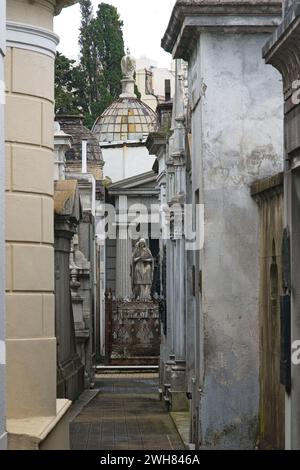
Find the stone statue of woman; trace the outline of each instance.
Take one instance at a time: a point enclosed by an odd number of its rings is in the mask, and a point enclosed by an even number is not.
[[[147,247],[145,239],[140,239],[136,245],[132,260],[132,279],[133,295],[135,299],[146,300],[151,300],[151,290],[153,279],[153,257],[149,248]]]

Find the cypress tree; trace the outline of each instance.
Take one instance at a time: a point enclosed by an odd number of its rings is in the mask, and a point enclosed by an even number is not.
[[[121,91],[121,81],[122,77],[121,64],[121,60],[124,54],[124,44],[122,28],[123,24],[119,16],[117,9],[111,5],[104,3],[100,3],[95,17],[93,18],[92,4],[90,0],[80,0],[81,11],[80,48],[81,55],[80,58],[80,64],[82,72],[85,78],[86,85],[83,91],[84,99],[83,107],[85,116],[85,124],[91,128],[95,120],[119,95]]]

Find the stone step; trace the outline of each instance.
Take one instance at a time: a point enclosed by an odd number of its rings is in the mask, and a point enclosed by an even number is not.
[[[116,374],[141,373],[158,373],[159,369],[160,368],[156,365],[124,365],[120,366],[114,365],[99,365],[95,366],[95,373],[98,374],[112,374],[110,373]]]

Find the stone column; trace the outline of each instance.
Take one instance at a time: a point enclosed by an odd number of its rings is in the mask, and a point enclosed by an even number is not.
[[[185,257],[184,240],[179,237],[183,237],[183,233],[177,233],[177,214],[172,231],[174,236],[173,247],[173,262],[175,267],[173,275],[173,283],[171,296],[175,299],[172,310],[173,321],[174,345],[175,362],[171,367],[171,385],[170,390],[172,411],[182,411],[186,409],[188,405],[186,395],[187,388],[186,383],[186,349],[185,345],[186,337],[185,280]],[[172,125],[173,131],[172,138],[170,142],[169,153],[170,165],[174,174],[174,181],[173,196],[169,203],[178,205],[182,202],[186,192],[185,177],[185,134],[184,119],[185,108],[183,72],[181,60],[176,60],[175,91],[173,110],[173,120]]]
[[[56,341],[54,329],[54,269],[53,190],[53,132],[54,110],[54,60],[58,37],[52,32],[54,14],[67,2],[51,0],[7,0],[6,106],[6,173],[7,177],[6,198],[6,270],[7,346],[7,411],[10,448],[68,448],[68,424],[65,418],[70,402],[66,400],[56,400]],[[42,431],[45,438],[40,442],[41,426],[40,416],[45,418]],[[57,426],[53,430],[53,419]]]
[[[121,239],[117,238],[117,245],[116,274],[116,298],[121,299],[130,298],[132,294],[131,282],[130,271],[132,252],[132,244],[130,239]],[[119,229],[124,232],[128,227]]]
[[[187,388],[186,381],[186,332],[185,289],[185,259],[184,240],[175,240],[174,261],[178,263],[178,268],[176,271],[174,280],[175,298],[176,301],[173,309],[175,331],[174,346],[175,362],[172,367],[171,372],[171,386],[170,390],[172,411],[184,411],[188,409],[188,403],[186,395]]]
[[[5,398],[5,364],[6,360],[5,355],[5,326],[4,303],[4,281],[5,277],[4,272],[4,235],[3,224],[1,224],[0,241],[0,303],[0,384],[0,450],[4,450],[6,447]],[[1,2],[0,7],[0,217],[3,222],[4,218],[4,189],[5,185],[4,176],[4,67],[5,45],[5,2]]]
[[[118,200],[119,220],[117,236],[116,265],[116,298],[121,299],[130,298],[132,294],[130,270],[132,254],[132,242],[128,235],[127,210],[127,198],[120,196]]]
[[[167,333],[166,338],[167,342],[166,346],[165,365],[163,376],[163,392],[168,403],[170,399],[169,394],[171,384],[171,380],[172,368],[175,364],[174,343],[174,337],[175,333],[174,328],[174,306],[175,304],[174,297],[174,242],[171,240],[167,240],[166,245],[166,287],[167,293],[166,291],[167,325]]]

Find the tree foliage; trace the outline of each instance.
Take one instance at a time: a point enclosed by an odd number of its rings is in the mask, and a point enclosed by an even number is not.
[[[124,45],[122,28],[123,24],[115,7],[105,3],[100,3],[94,17],[91,0],[80,0],[81,22],[79,41],[80,51],[79,64],[58,53],[56,59],[56,79],[55,83],[56,101],[56,112],[65,113],[83,113],[86,126],[91,128],[95,120],[120,94],[122,74],[121,67],[121,60],[124,54]]]
[[[122,77],[121,60],[124,55],[123,25],[118,12],[114,6],[104,3],[99,4],[96,14],[94,15],[91,0],[80,0],[81,22],[79,39],[80,55],[78,64],[59,53],[56,57],[56,77],[55,81],[56,113],[80,113],[84,115],[84,123],[91,129],[96,119],[121,93],[121,81]],[[140,93],[135,85],[135,92],[140,99]]]
[[[81,13],[82,17],[80,41],[80,64],[86,80],[85,95],[86,95],[84,111],[87,125],[91,127],[95,120],[119,95],[121,91],[121,81],[122,77],[121,64],[121,60],[124,54],[124,45],[122,28],[123,24],[119,16],[117,9],[111,5],[104,3],[100,3],[95,18],[91,14],[91,2],[88,0],[81,0]]]
[[[58,52],[56,53],[55,68],[55,112],[57,113],[72,114],[77,113],[80,106],[79,99],[78,99],[80,83],[80,74],[78,68],[75,64],[75,61],[69,59],[62,54]]]

